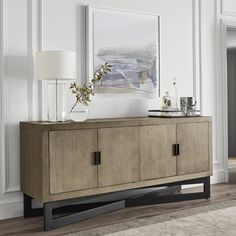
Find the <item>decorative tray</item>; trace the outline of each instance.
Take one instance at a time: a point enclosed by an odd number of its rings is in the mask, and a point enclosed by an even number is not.
[[[148,110],[149,114],[148,117],[152,117],[167,118],[182,118],[195,117],[199,117],[201,116],[200,111],[201,110],[197,110],[189,112],[190,113],[186,115],[181,111],[171,110],[165,111],[167,110]]]

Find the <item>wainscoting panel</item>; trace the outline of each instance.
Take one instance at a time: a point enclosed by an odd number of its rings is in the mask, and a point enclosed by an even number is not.
[[[236,16],[236,1],[234,0],[221,0],[221,14],[223,15]]]
[[[28,102],[29,98],[28,95],[27,66],[28,59],[27,56],[27,1],[7,0],[9,1],[5,1],[4,13],[5,19],[5,31],[4,38],[5,38],[3,59],[4,61],[4,73],[2,78],[5,92],[3,99],[3,109],[4,113],[3,126],[5,137],[5,157],[3,157],[3,178],[2,182],[3,186],[3,192],[12,192],[20,190],[20,181],[19,176],[20,172],[19,165],[19,155],[20,151],[19,144],[19,128],[18,124],[19,120],[28,120]]]

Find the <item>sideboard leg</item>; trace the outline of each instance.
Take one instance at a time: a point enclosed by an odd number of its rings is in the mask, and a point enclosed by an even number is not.
[[[43,209],[44,225],[44,230],[47,231],[52,229],[53,214],[52,209],[53,211],[52,204],[53,203],[44,203],[43,205]]]
[[[31,217],[32,205],[32,198],[25,194],[24,195],[24,218],[26,218]]]
[[[24,195],[24,218],[26,218],[38,216],[42,216],[42,209],[40,208],[32,208],[32,202],[33,198],[25,194]]]
[[[157,187],[168,187],[166,188],[158,189],[129,198],[113,202],[97,202],[91,203],[79,204],[80,198],[56,201],[52,202],[48,202],[43,204],[43,209],[36,208],[32,208],[32,202],[33,198],[25,194],[24,195],[24,217],[28,217],[35,216],[39,215],[43,213],[44,221],[44,230],[46,231],[60,227],[66,225],[77,222],[102,214],[121,209],[127,207],[131,207],[166,203],[190,200],[206,198],[206,199],[210,198],[210,177],[205,177],[201,178],[181,181],[168,184],[159,185],[150,187],[150,188]],[[203,183],[203,191],[201,192],[187,193],[181,192],[181,185],[190,184],[197,184],[199,183]],[[73,212],[72,214],[64,214],[66,213],[70,213]]]
[[[204,181],[204,188],[205,198],[208,199],[211,197],[210,184],[210,177],[206,177]]]
[[[61,207],[63,202],[66,204],[68,200],[62,200],[64,201],[52,202],[44,203],[43,210],[44,208],[44,231],[46,231],[60,227],[66,225],[77,222],[106,213],[117,210],[125,208],[125,200],[117,201],[118,202],[113,202],[100,206],[72,214],[60,216],[55,217],[57,218],[53,217],[53,209],[54,211],[59,207]]]
[[[160,191],[154,191],[150,193],[146,193],[138,196],[127,199],[126,200],[126,207],[133,207],[137,206],[150,205],[166,203],[191,200],[199,199],[210,198],[210,177],[202,177],[204,178],[199,178],[197,179],[180,181],[175,183],[167,184],[168,188]],[[181,193],[180,188],[181,185],[190,184],[196,184],[198,183],[203,183],[204,187],[202,192],[186,193]],[[176,194],[174,193],[177,192]]]
[[[182,185],[178,185],[176,186],[177,188],[177,192],[180,193],[182,189]]]

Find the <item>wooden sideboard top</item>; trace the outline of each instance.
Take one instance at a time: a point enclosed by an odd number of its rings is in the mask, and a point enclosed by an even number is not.
[[[55,130],[76,129],[95,128],[118,127],[132,126],[153,125],[169,124],[188,123],[211,122],[212,118],[208,116],[200,116],[198,117],[190,117],[170,118],[148,117],[137,117],[117,118],[95,119],[90,119],[83,122],[76,122],[69,120],[70,121],[60,122],[37,121],[20,122],[21,128],[35,128],[45,130]]]

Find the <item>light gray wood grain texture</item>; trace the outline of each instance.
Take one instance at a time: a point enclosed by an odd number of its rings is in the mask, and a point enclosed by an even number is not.
[[[48,170],[43,168],[43,151],[47,149],[44,145],[43,147],[44,139],[47,143],[47,137],[44,137],[45,133],[38,129],[25,129],[21,128],[20,133],[20,160],[21,176],[20,174],[21,180],[21,190],[25,193],[37,199],[42,199],[44,191],[44,175]]]
[[[212,145],[212,122],[208,122],[208,126],[209,130],[208,128],[209,142],[209,150],[208,148],[209,154],[209,167],[210,175],[213,175],[213,160]]]
[[[52,194],[77,190],[94,188],[97,187],[97,167],[94,163],[94,153],[97,149],[97,130],[93,129],[88,130],[60,131],[49,131],[49,145],[50,173],[50,193]]]
[[[110,128],[98,129],[98,149],[101,153],[101,164],[98,168],[98,185],[99,187],[139,181],[139,161],[140,157],[139,146],[139,128],[135,127],[126,127],[124,128]]]
[[[140,156],[141,163],[140,168],[141,176],[141,180],[153,179],[158,178],[172,176],[176,175],[176,156],[173,155],[173,145],[176,144],[176,125],[158,125],[156,126],[146,126],[140,127],[140,152],[141,158]]]
[[[180,146],[180,154],[177,158],[177,174],[180,175],[208,171],[209,169],[209,130],[208,123],[194,123],[190,124],[177,124],[177,142]]]
[[[210,176],[210,171],[205,171],[207,172],[203,172],[190,174],[175,176],[167,177],[156,179],[140,181],[129,183],[125,183],[114,185],[95,188],[82,190],[73,191],[61,193],[53,194],[49,194],[48,190],[46,196],[45,194],[42,200],[39,199],[40,201],[45,202],[55,201],[60,200],[74,198],[86,196],[90,196],[100,194],[113,192],[131,189],[140,188],[151,186],[161,185],[167,183],[171,183],[173,182],[186,180],[204,177]]]
[[[67,130],[72,129],[72,130],[76,129],[99,128],[105,128],[126,127],[150,125],[159,125],[164,124],[162,125],[185,123],[198,123],[207,122],[211,121],[211,117],[199,117],[177,118],[162,118],[140,117],[131,117],[129,118],[120,118],[98,119],[94,119],[88,120],[84,122],[79,122],[67,121],[62,123],[44,122],[46,121],[39,122],[41,121],[35,122],[21,122],[23,127],[28,128],[37,127],[42,129],[45,130]]]
[[[73,122],[58,123],[36,122],[23,122],[20,124],[21,132],[21,177],[22,191],[42,202],[46,202],[99,194],[144,187],[209,176],[212,175],[212,152],[211,117],[196,117],[194,118],[176,118],[172,119],[154,118],[136,118],[106,119],[90,120],[86,122],[77,123]],[[177,129],[177,138],[176,143],[180,142],[180,155],[177,159],[177,175],[173,175],[175,167],[174,166],[175,158],[171,159],[169,155],[175,135],[173,130],[176,125]],[[101,151],[102,164],[99,167],[92,165],[92,153],[98,150]],[[159,131],[164,135],[161,140],[161,144],[159,138],[154,140],[150,138],[155,136]],[[143,139],[151,139],[150,148],[147,148],[149,144]],[[143,164],[140,163],[140,151],[143,158]],[[156,151],[161,153],[160,155],[153,157]],[[161,159],[162,155],[166,157],[169,161]],[[146,157],[145,153],[151,157],[151,161]],[[87,159],[82,159],[86,155],[90,157]],[[140,172],[140,164],[144,170]],[[146,165],[151,168],[148,172]],[[164,166],[168,163],[166,170]],[[161,151],[157,147],[161,146]],[[151,162],[156,164],[151,166]],[[140,147],[144,148],[141,152]]]

